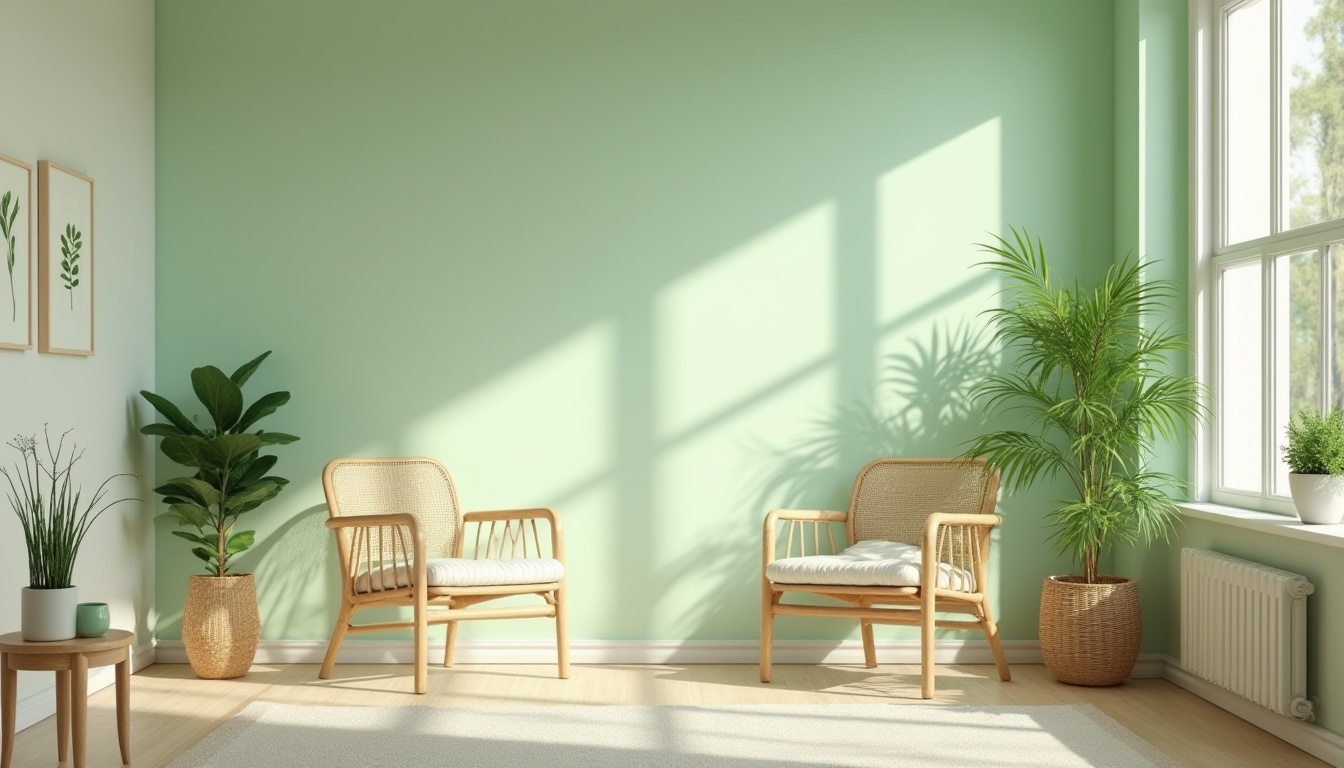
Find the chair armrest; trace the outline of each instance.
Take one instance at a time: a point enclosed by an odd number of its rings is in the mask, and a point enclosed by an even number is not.
[[[845,512],[826,510],[803,510],[775,509],[768,512],[763,525],[763,569],[776,559],[775,555],[777,542],[777,533],[776,529],[778,521],[790,521],[811,522],[815,525],[823,523],[847,523],[849,514]]]
[[[948,591],[957,592],[983,592],[985,588],[990,530],[1002,524],[1002,518],[995,514],[968,514],[934,513],[926,519],[921,550],[921,585],[938,584],[938,566],[943,563],[974,575],[976,589],[968,589],[966,585],[954,586]],[[974,530],[974,536],[963,536],[956,539],[946,533],[955,528],[964,528]],[[935,587],[931,594],[942,588]]]
[[[346,562],[341,562],[349,591],[353,594],[361,565],[367,566],[371,575],[376,564],[391,560],[394,575],[399,569],[414,570],[413,584],[417,591],[424,591],[427,558],[425,538],[414,515],[407,512],[375,515],[357,515],[329,518],[325,525],[338,534],[343,530],[350,530],[353,535],[339,544]],[[394,528],[392,535],[385,541],[382,533],[378,534],[376,548],[371,535],[371,529]],[[400,527],[408,529],[410,534],[410,552],[399,531]],[[390,588],[377,586],[370,575],[369,590],[380,592]]]
[[[504,522],[506,534],[519,536],[525,539],[526,533],[523,526],[524,521],[545,520],[549,525],[551,537],[551,551],[553,559],[564,562],[563,528],[558,513],[548,508],[530,508],[526,509],[496,510],[465,512],[462,518],[464,535],[467,523],[490,523],[492,532],[495,523]],[[457,537],[456,556],[462,558],[465,548],[465,535]],[[540,542],[533,522],[533,538],[540,555]],[[479,548],[480,526],[477,530],[477,557],[480,557]],[[514,522],[518,523],[518,534],[510,534]],[[490,541],[487,539],[486,553],[488,558]],[[501,556],[503,544],[501,540]]]

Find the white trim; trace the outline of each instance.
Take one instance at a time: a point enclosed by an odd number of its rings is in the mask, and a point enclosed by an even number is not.
[[[56,708],[55,687],[52,685],[28,696],[17,702],[15,722],[16,732],[21,731],[55,714]],[[152,640],[130,649],[132,673],[137,672],[156,662],[155,644]],[[115,670],[113,666],[106,666],[90,671],[87,682],[87,690],[90,695],[115,683]]]
[[[1318,725],[1279,715],[1240,696],[1200,679],[1181,668],[1178,660],[1165,656],[1165,679],[1278,738],[1334,766],[1344,766],[1344,738]]]
[[[1175,502],[1183,516],[1195,519],[1210,521],[1250,530],[1265,534],[1309,542],[1329,547],[1344,548],[1344,524],[1328,525],[1303,524],[1297,517],[1250,510],[1218,504],[1185,502]]]
[[[756,664],[759,658],[759,643],[755,641],[591,641],[570,642],[570,660],[576,664]],[[554,640],[490,641],[459,641],[454,659],[460,664],[555,664],[556,656]],[[838,641],[777,641],[774,646],[774,662],[785,664],[863,664],[862,644],[856,640]],[[408,640],[345,640],[337,663],[354,664],[408,664],[413,662],[413,648]],[[264,641],[259,644],[256,657],[257,664],[321,664],[328,644],[324,641]],[[985,664],[994,663],[985,641],[942,640],[937,643],[936,662],[942,664]],[[875,649],[884,664],[919,664],[919,640],[877,642]],[[1003,646],[1009,662],[1023,664],[1041,663],[1039,644],[1033,641],[1004,641]],[[188,663],[181,641],[159,641],[156,653],[159,663]],[[443,640],[429,642],[430,659],[443,654]]]

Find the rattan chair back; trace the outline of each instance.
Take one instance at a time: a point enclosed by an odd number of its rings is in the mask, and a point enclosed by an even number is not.
[[[861,470],[855,481],[847,527],[849,543],[875,539],[901,542],[916,546],[921,545],[927,518],[934,513],[973,514],[993,514],[998,490],[998,474],[990,471],[984,459],[880,459],[870,463]]]
[[[460,507],[451,476],[441,463],[431,458],[397,458],[393,459],[353,458],[334,461],[330,469],[329,513],[333,517],[398,513],[412,513],[424,535],[427,555],[430,559],[453,557],[462,525]],[[348,552],[350,531],[339,531],[343,553]]]

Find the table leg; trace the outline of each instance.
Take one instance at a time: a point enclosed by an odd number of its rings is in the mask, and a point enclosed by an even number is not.
[[[4,744],[0,748],[0,768],[10,768],[12,758],[15,734],[14,735],[17,698],[17,672],[9,667],[8,653],[0,653],[0,721],[0,736]]]
[[[88,702],[87,689],[88,659],[80,652],[71,655],[70,691],[71,705],[71,724],[74,768],[85,768],[87,709]]]
[[[130,735],[129,731],[130,699],[130,661],[128,652],[126,658],[116,664],[116,707],[118,736],[122,761],[123,765],[130,764]]]
[[[63,762],[67,761],[70,736],[70,670],[57,670],[56,675],[56,728],[58,744],[58,761]]]

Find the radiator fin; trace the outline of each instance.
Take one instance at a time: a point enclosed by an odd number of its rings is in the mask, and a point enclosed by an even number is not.
[[[1181,557],[1181,664],[1188,672],[1283,715],[1309,721],[1314,719],[1313,704],[1306,697],[1306,597],[1314,591],[1314,585],[1300,575],[1207,550],[1184,548]]]

